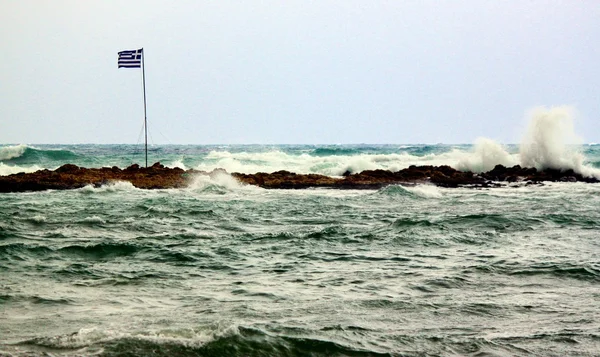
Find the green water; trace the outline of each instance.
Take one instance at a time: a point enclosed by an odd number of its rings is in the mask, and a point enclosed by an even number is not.
[[[70,191],[0,194],[0,356],[493,356],[597,356],[600,347],[600,184],[558,183],[532,187],[509,187],[487,190],[389,186],[380,190],[268,190],[240,185],[228,175],[212,178],[200,177],[185,190],[139,190],[126,183]],[[342,170],[348,166],[391,165],[439,161],[471,148],[403,146],[320,148],[302,146],[220,148],[219,147],[160,147],[165,165],[178,161],[189,167],[227,166],[266,171],[285,164],[299,171]],[[53,158],[41,151],[37,158],[26,158],[27,154],[2,161],[7,166],[54,168],[66,159],[85,166],[127,166],[128,147],[77,146],[44,148],[66,150]],[[593,162],[595,146],[586,154]]]

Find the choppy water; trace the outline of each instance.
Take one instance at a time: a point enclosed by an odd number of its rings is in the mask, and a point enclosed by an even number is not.
[[[226,175],[212,180],[201,176],[188,189],[141,191],[126,183],[70,191],[0,194],[0,355],[5,356],[557,356],[600,356],[600,184],[553,183],[542,186],[483,190],[391,186],[378,190],[268,190],[240,185]],[[241,172],[286,170],[338,175],[345,171],[372,168],[400,169],[409,165],[482,163],[474,146],[299,146],[154,146],[149,161],[208,170],[218,167]],[[0,168],[6,173],[56,167],[68,162],[87,167],[125,166],[142,160],[137,147],[124,145],[20,146],[0,147]],[[581,148],[589,167],[598,167],[600,152],[596,145]],[[508,147],[506,154],[517,159],[517,147]]]

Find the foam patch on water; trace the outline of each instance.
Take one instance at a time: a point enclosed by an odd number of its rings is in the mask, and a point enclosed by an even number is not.
[[[134,191],[139,189],[134,186],[131,182],[127,181],[112,181],[99,187],[95,187],[92,185],[87,185],[78,190],[84,194],[98,193],[109,192],[129,192]]]
[[[93,224],[103,224],[107,222],[99,216],[90,216],[85,218],[82,221],[82,223]]]
[[[416,197],[421,198],[431,199],[435,198],[439,198],[443,197],[441,189],[436,186],[427,184],[420,185],[411,186],[397,185],[390,185],[382,188],[377,191],[378,194],[382,194],[390,196],[402,196],[414,198]]]
[[[232,336],[240,334],[238,327],[234,325],[228,325],[215,324],[210,326],[205,326],[202,328],[177,329],[153,331],[121,331],[100,329],[95,327],[87,328],[83,328],[72,334],[43,338],[39,338],[28,342],[36,345],[54,348],[73,349],[80,349],[117,340],[128,339],[132,339],[146,341],[159,344],[164,343],[177,343],[186,346],[194,346],[198,347],[222,337]]]
[[[426,198],[439,198],[443,197],[441,189],[436,186],[432,185],[416,185],[418,186],[410,187],[406,187],[405,189],[409,192],[410,192],[419,197]]]
[[[45,216],[41,215],[36,215],[32,217],[31,216],[30,220],[35,223],[40,224],[46,223],[47,222],[47,218]]]

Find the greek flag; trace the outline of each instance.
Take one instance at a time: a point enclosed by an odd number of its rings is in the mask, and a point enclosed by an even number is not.
[[[137,50],[129,50],[118,52],[118,68],[124,67],[125,68],[141,68],[141,62],[143,53],[143,49],[139,49]]]

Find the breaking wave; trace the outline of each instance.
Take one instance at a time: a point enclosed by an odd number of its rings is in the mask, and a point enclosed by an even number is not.
[[[37,171],[46,168],[56,168],[62,163],[69,163],[75,161],[79,156],[70,150],[56,149],[42,149],[22,144],[17,145],[0,147],[0,176],[10,175],[22,172],[28,173]]]
[[[70,150],[58,149],[42,149],[22,144],[19,145],[0,147],[0,161],[1,161],[19,164],[35,164],[49,160],[58,161],[65,161],[77,159],[79,156]]]
[[[42,167],[35,165],[25,167],[14,165],[7,165],[2,162],[0,162],[0,176],[4,176],[23,172],[25,173],[34,172],[42,169]]]
[[[500,164],[508,167],[513,166],[519,163],[518,155],[509,153],[506,148],[491,139],[485,138],[478,138],[475,142],[473,152],[460,159],[455,166],[456,169],[464,171],[479,172],[484,172],[492,170],[496,165]]]
[[[21,144],[20,145],[10,146],[0,147],[0,161],[9,160],[14,159],[12,158],[17,158],[23,155],[28,147],[28,146]]]
[[[78,356],[82,351],[86,356],[89,348],[96,351],[99,347],[103,356],[145,355],[150,356],[291,356],[309,355],[314,356],[392,356],[388,353],[352,346],[333,340],[287,335],[278,336],[256,328],[237,326],[226,327],[216,326],[196,331],[192,330],[175,330],[139,333],[123,333],[111,331],[103,331],[95,328],[87,329],[81,329],[78,333],[48,338],[38,338],[23,342],[28,346],[37,346],[39,350],[49,349],[78,350]],[[343,331],[342,327],[337,328]]]
[[[491,139],[479,138],[475,143],[473,152],[459,161],[454,168],[461,170],[469,170],[475,172],[482,172],[491,170],[496,165],[512,166],[518,164],[524,167],[534,167],[539,170],[548,169],[566,170],[570,169],[584,176],[600,178],[600,170],[585,163],[585,158],[581,151],[582,140],[574,131],[574,111],[571,107],[562,106],[548,109],[543,107],[534,108],[531,112],[528,127],[521,141],[518,153],[510,153],[502,146]]]
[[[345,174],[378,169],[398,171],[413,165],[448,165],[463,171],[482,172],[489,171],[499,164],[507,167],[517,165],[542,169],[550,168],[566,170],[571,169],[585,176],[600,177],[600,151],[596,146],[585,146],[586,154],[591,153],[590,162],[586,162],[581,139],[575,134],[573,109],[567,107],[537,108],[531,111],[528,126],[519,145],[503,145],[489,138],[478,138],[473,145],[373,145],[283,145],[266,147],[258,145],[226,146],[167,146],[158,148],[156,160],[162,161],[169,167],[190,168],[210,172],[216,169],[249,174],[284,170],[302,174],[312,173],[333,176],[341,176]],[[43,149],[22,144],[0,147],[0,176],[23,172],[32,172],[42,168],[53,169],[67,163],[83,165],[126,167],[131,164],[134,147],[119,147],[117,151],[114,146],[87,147],[76,151],[50,146]]]

